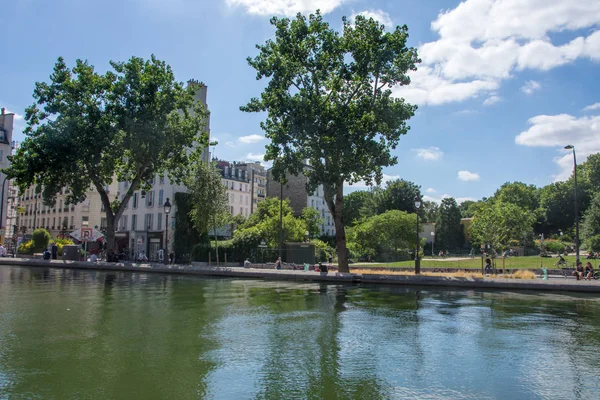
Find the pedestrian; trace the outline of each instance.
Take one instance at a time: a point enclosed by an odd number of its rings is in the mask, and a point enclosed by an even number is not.
[[[244,268],[249,268],[251,267],[251,263],[248,257],[244,262]]]
[[[277,270],[281,270],[281,263],[282,265],[281,257],[279,257],[276,262],[275,265],[275,269]]]
[[[486,258],[485,262],[486,262],[485,268],[484,270],[485,275],[493,273],[492,272],[492,266],[490,258]]]
[[[57,259],[58,253],[58,245],[57,247],[56,243],[52,243],[51,251],[52,259],[55,260]]]

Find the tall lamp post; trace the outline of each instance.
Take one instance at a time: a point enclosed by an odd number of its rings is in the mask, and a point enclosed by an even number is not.
[[[165,223],[165,251],[163,255],[163,261],[165,265],[169,264],[168,240],[168,228],[169,216],[171,209],[171,205],[169,201],[169,198],[167,198],[165,203],[164,203]]]
[[[431,233],[432,241],[431,245],[432,251],[431,249],[432,253],[432,259],[434,256],[434,241],[435,233],[433,230]]]
[[[415,197],[414,203],[416,211],[416,240],[415,263],[415,275],[416,275],[420,274],[420,270],[419,247],[419,212],[422,205],[422,201],[418,195],[417,197]]]
[[[577,264],[580,260],[579,241],[579,215],[578,211],[577,190],[577,167],[575,147],[572,145],[567,145],[564,149],[572,150],[573,154],[574,166],[574,196],[575,216],[575,220],[576,236],[575,240],[576,252],[576,260]]]

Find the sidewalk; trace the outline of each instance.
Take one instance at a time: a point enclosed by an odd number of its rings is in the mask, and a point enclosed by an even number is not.
[[[0,266],[14,266],[92,270],[140,272],[179,274],[202,276],[232,277],[253,279],[307,281],[333,283],[378,284],[412,286],[457,287],[475,289],[532,290],[547,291],[600,293],[600,281],[578,281],[574,278],[566,277],[552,277],[547,280],[538,279],[528,280],[501,278],[480,278],[445,276],[425,276],[373,274],[359,274],[332,272],[321,272],[294,270],[282,270],[245,268],[241,267],[214,267],[183,265],[169,265],[146,263],[110,263],[100,262],[96,263],[56,260],[21,259],[15,258],[0,258]]]

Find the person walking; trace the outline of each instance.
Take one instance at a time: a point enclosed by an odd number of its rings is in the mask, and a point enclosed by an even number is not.
[[[282,265],[281,257],[279,257],[276,262],[275,265],[275,269],[277,270],[281,270],[281,263]]]
[[[493,273],[492,272],[492,267],[490,258],[486,258],[485,262],[486,262],[485,268],[484,270],[485,275]]]

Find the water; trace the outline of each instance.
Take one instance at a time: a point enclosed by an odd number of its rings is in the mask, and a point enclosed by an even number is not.
[[[597,399],[600,392],[600,299],[591,296],[530,293],[487,292],[347,286],[188,277],[148,274],[0,267],[0,398],[31,399],[407,399]]]

